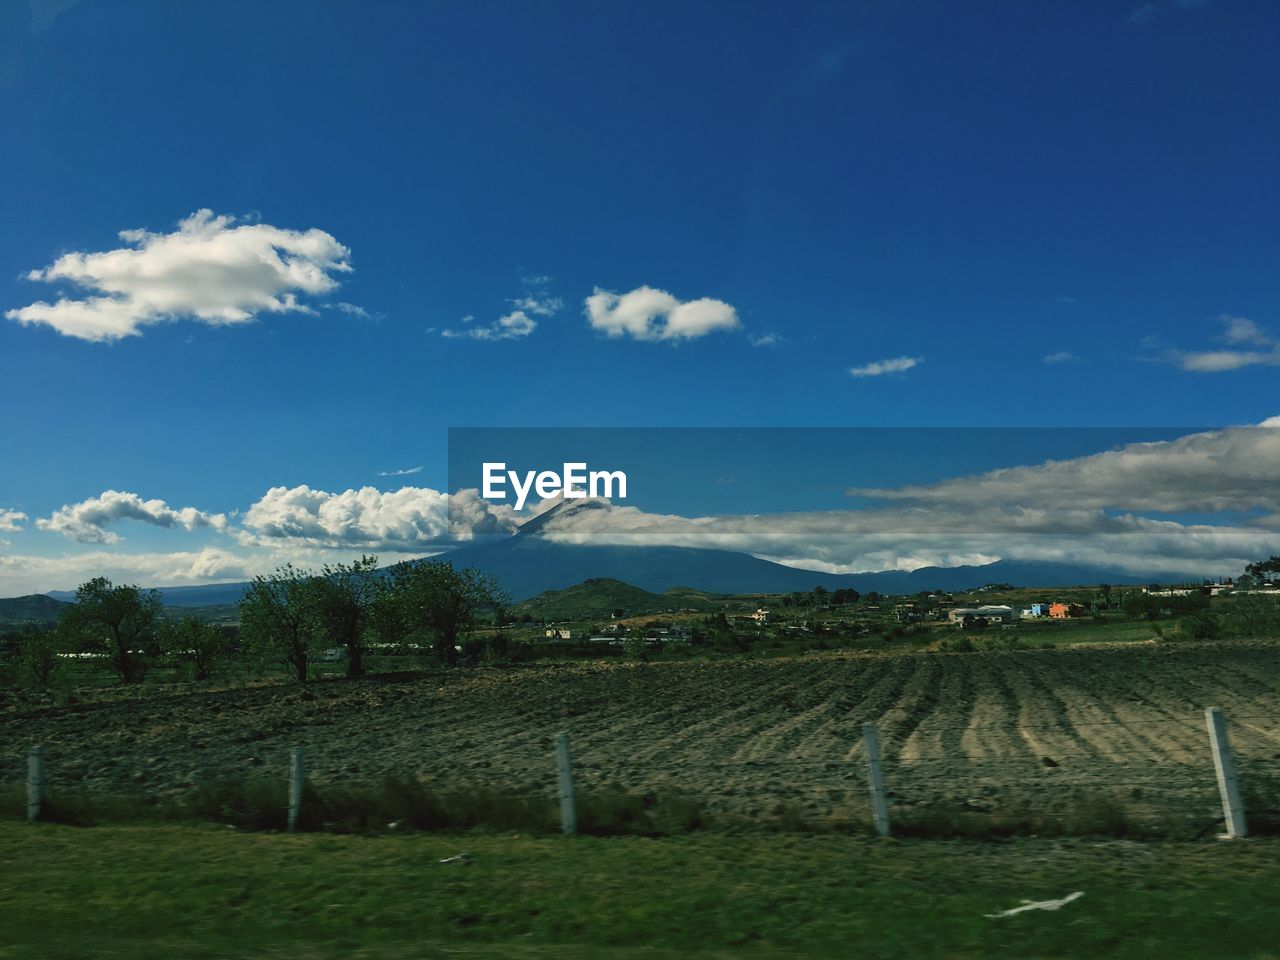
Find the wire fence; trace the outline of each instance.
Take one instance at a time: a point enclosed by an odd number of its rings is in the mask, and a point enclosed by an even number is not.
[[[916,726],[906,736],[882,735],[879,726],[894,730],[893,720],[866,724],[875,731],[875,763],[868,751],[869,736],[837,736],[788,729],[786,722],[741,743],[695,729],[596,733],[585,720],[573,737],[569,776],[582,791],[680,791],[718,810],[767,818],[793,814],[813,823],[851,823],[876,818],[877,804],[883,803],[890,820],[909,824],[927,813],[1012,815],[1071,816],[1074,808],[1120,799],[1149,818],[1156,807],[1172,816],[1206,822],[1229,821],[1232,805],[1242,809],[1245,798],[1267,818],[1280,811],[1280,714],[1252,711],[1229,717],[1232,729],[1246,734],[1237,752],[1203,715],[1028,723],[988,719],[989,728],[965,724]],[[528,734],[473,752],[460,748],[427,764],[427,779],[454,783],[488,778],[563,801],[563,756],[552,766],[551,736]],[[27,817],[38,819],[43,791],[59,782],[59,760],[38,749],[29,754],[27,776]],[[345,780],[337,744],[313,751],[313,777],[330,782]],[[1090,749],[1085,732],[1092,728],[1122,729],[1126,737]],[[1075,748],[1058,750],[1045,746],[1049,739]],[[1001,731],[1000,743],[987,736],[991,728]],[[417,778],[425,772],[421,766],[405,773]],[[840,724],[850,734],[864,725]],[[290,778],[298,780],[297,766],[291,763]],[[282,756],[267,766],[284,766]],[[1243,835],[1243,818],[1234,835]]]

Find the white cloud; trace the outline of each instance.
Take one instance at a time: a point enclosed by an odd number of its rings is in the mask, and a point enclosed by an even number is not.
[[[88,551],[62,556],[8,555],[0,556],[0,575],[6,597],[62,589],[71,589],[94,577],[104,576],[118,583],[136,583],[144,587],[199,584],[222,581],[237,581],[271,570],[286,558],[270,556],[242,556],[217,548],[206,548],[199,551],[134,554],[103,550]]]
[[[4,508],[0,508],[0,531],[9,532],[15,532],[19,530],[21,523],[27,519],[27,514],[23,512]]]
[[[922,363],[924,358],[920,357],[901,356],[894,358],[872,362],[859,366],[852,367],[849,372],[852,377],[859,378],[871,377],[904,372],[913,368]]]
[[[561,298],[550,296],[540,292],[532,292],[511,301],[512,305],[519,311],[534,315],[547,317],[556,314],[563,308],[564,304]]]
[[[1070,351],[1063,350],[1047,355],[1043,358],[1043,363],[1054,365],[1080,362],[1082,358],[1076,354]]]
[[[1262,526],[1210,526],[1126,515],[1113,517],[1099,510],[1060,508],[1054,510],[940,505],[804,512],[764,515],[686,517],[645,513],[635,507],[608,505],[552,516],[539,532],[553,541],[572,544],[650,546],[664,545],[743,552],[795,567],[835,573],[850,573],[987,563],[1002,559],[1088,564],[1145,573],[1163,571],[1173,574],[1238,572],[1249,559],[1275,552],[1280,535]]]
[[[210,527],[217,530],[226,530],[227,519],[224,514],[203,512],[193,507],[171,508],[162,500],[156,499],[144,501],[137,494],[110,490],[106,490],[99,496],[75,504],[65,505],[46,518],[37,519],[36,525],[39,529],[60,534],[83,543],[109,544],[119,541],[121,537],[105,528],[121,520],[130,519],[165,528],[180,526],[189,531],[199,527]]]
[[[698,338],[719,330],[736,330],[741,326],[735,309],[723,301],[707,298],[683,302],[665,291],[646,286],[642,286],[622,295],[598,288],[585,301],[585,313],[591,327],[614,339],[628,335],[638,340],[653,341],[674,341]]]
[[[1111,509],[1162,512],[1207,512],[1225,510],[1280,510],[1280,488],[1274,480],[1280,473],[1280,429],[1266,426],[1233,428],[1193,434],[1170,441],[1135,443],[1088,456],[997,470],[975,476],[950,479],[936,484],[907,486],[892,489],[854,488],[849,494],[895,501],[1000,508],[1019,506],[1036,509]]]
[[[1280,350],[1273,350],[1265,352],[1224,350],[1180,353],[1178,357],[1182,369],[1191,372],[1212,373],[1229,371],[1251,366],[1262,365],[1273,366],[1280,365]]]
[[[1186,371],[1200,373],[1220,373],[1252,366],[1280,366],[1280,342],[1259,324],[1247,318],[1223,314],[1215,318],[1223,330],[1213,338],[1227,347],[1196,351],[1163,349],[1158,338],[1150,336],[1144,340],[1144,346],[1158,351],[1152,359],[1176,364]]]
[[[760,348],[777,346],[787,342],[787,338],[775,333],[768,333],[761,335],[748,335],[748,341],[752,347]]]
[[[358,319],[366,320],[377,322],[385,318],[385,315],[378,313],[373,313],[361,306],[347,302],[337,302],[326,305],[340,312]]]
[[[1221,314],[1217,319],[1225,327],[1219,338],[1228,344],[1237,345],[1244,344],[1264,346],[1275,344],[1274,339],[1255,322],[1247,318],[1233,316],[1226,314]]]
[[[243,518],[242,542],[260,544],[288,540],[326,548],[362,548],[378,550],[413,551],[450,546],[456,539],[480,533],[507,532],[515,527],[510,512],[478,500],[471,491],[455,495],[452,526],[449,495],[428,488],[408,487],[384,492],[370,486],[333,493],[302,486],[272,488],[248,509]]]
[[[537,321],[521,310],[517,310],[500,318],[494,324],[469,326],[464,329],[455,329],[447,328],[441,331],[443,337],[455,339],[473,339],[485,341],[520,339],[528,336],[535,331],[538,325]],[[471,323],[474,317],[465,317],[463,323]]]
[[[525,284],[530,287],[524,294],[509,301],[514,309],[491,324],[475,324],[475,316],[470,314],[461,318],[461,323],[468,326],[461,328],[446,328],[440,331],[443,337],[453,339],[470,339],[484,341],[494,341],[522,339],[532,334],[539,326],[534,317],[551,317],[563,308],[563,302],[560,298],[552,296],[541,288],[551,281],[549,277],[538,276],[525,279]]]
[[[349,251],[331,235],[319,229],[295,231],[258,223],[236,224],[235,218],[203,209],[182,220],[171,234],[126,229],[118,235],[128,246],[102,252],[65,254],[45,269],[30,271],[25,277],[31,281],[64,282],[85,292],[83,297],[63,297],[52,303],[42,301],[6,312],[5,317],[26,324],[45,324],[65,335],[92,341],[108,341],[139,334],[143,326],[178,319],[191,319],[213,325],[250,322],[263,313],[311,312],[298,296],[329,293],[339,285],[332,275],[350,271]]]
[[[423,470],[423,466],[416,466],[409,468],[399,469],[388,471],[379,471],[377,476],[384,477],[396,477],[417,474]]]
[[[793,566],[836,573],[901,570],[1008,559],[1063,562],[1170,575],[1238,573],[1249,560],[1279,551],[1280,491],[1273,482],[1280,465],[1280,417],[1266,419],[1261,426],[1212,431],[1164,442],[1133,444],[1089,456],[950,479],[935,484],[884,489],[857,488],[848,492],[882,501],[855,509],[762,515],[689,517],[650,514],[633,507],[612,505],[564,512],[550,516],[540,532],[554,540],[573,543],[708,547],[745,552]],[[1222,512],[1217,523],[1189,522],[1166,514]]]

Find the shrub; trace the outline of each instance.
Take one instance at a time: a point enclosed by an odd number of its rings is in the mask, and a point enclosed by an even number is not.
[[[1192,618],[1184,624],[1184,629],[1196,640],[1211,640],[1220,639],[1222,635],[1222,628],[1219,619],[1213,614],[1206,612]]]
[[[62,663],[58,655],[60,647],[55,631],[33,629],[24,632],[18,643],[17,651],[16,674],[18,679],[22,684],[43,690],[51,686],[61,671]]]

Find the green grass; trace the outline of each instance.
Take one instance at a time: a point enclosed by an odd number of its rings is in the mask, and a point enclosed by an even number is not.
[[[351,836],[244,833],[223,827],[158,826],[80,828],[0,823],[0,958],[11,959],[289,957],[391,960],[426,957],[798,957],[921,958],[1278,958],[1274,919],[1280,915],[1280,844],[1273,840],[1194,844],[1023,840],[1006,843],[883,841],[835,835],[700,834],[677,838],[555,838],[486,834]],[[1002,920],[984,916],[1028,899],[1059,898],[1077,889],[1086,895],[1058,912],[1032,912]],[[475,859],[467,865],[437,862],[465,850]]]

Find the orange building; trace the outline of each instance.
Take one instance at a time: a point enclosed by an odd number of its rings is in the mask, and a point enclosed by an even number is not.
[[[1059,619],[1066,619],[1085,615],[1086,611],[1084,607],[1078,604],[1059,603],[1050,603],[1048,613],[1049,617]]]

